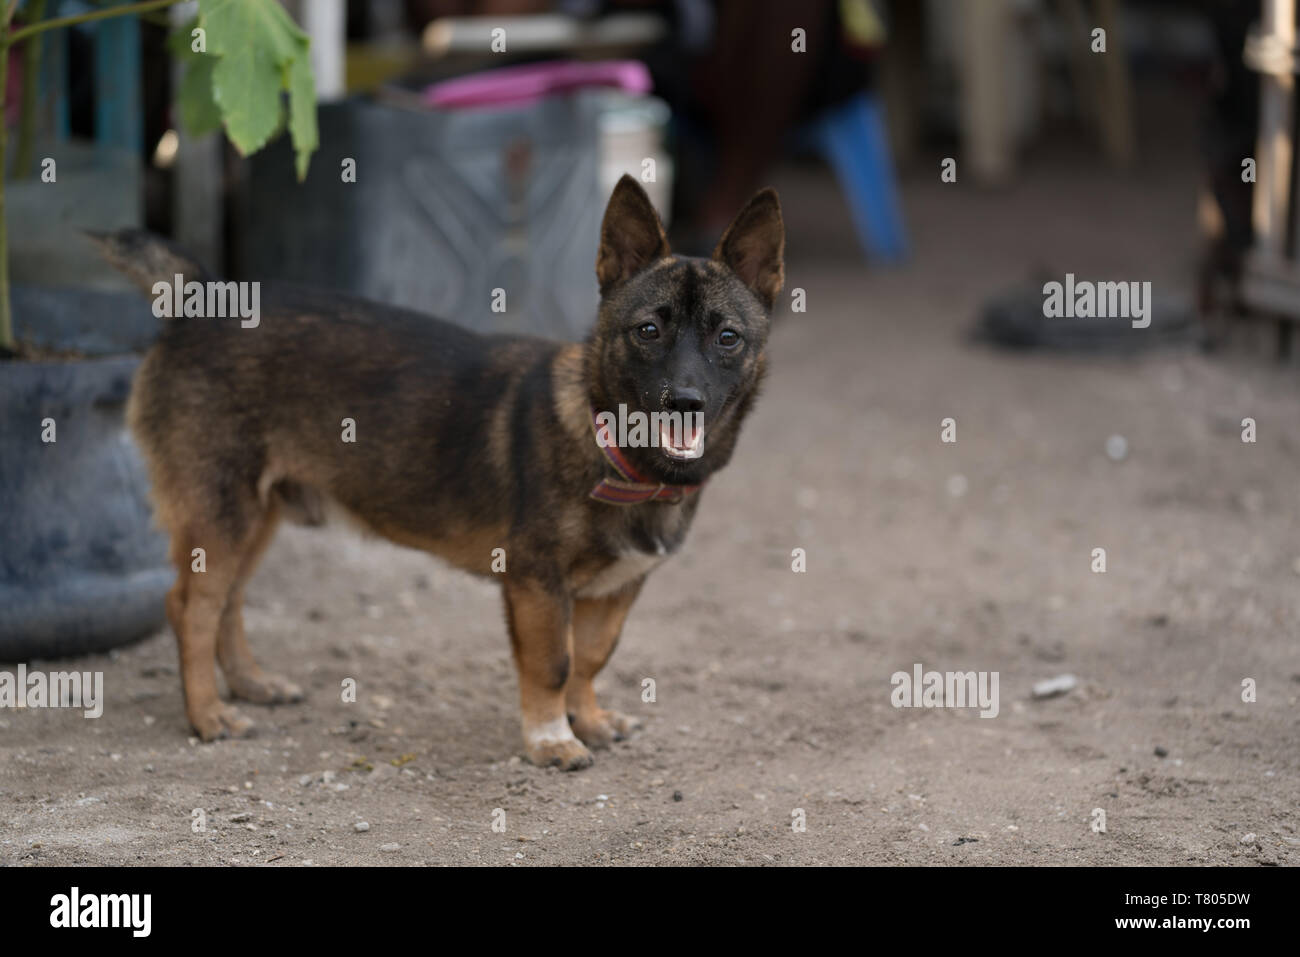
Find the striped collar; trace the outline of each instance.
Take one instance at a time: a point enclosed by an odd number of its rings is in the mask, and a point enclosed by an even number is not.
[[[676,504],[703,487],[703,483],[692,485],[675,485],[652,481],[634,468],[614,442],[606,425],[601,425],[594,410],[590,419],[597,446],[618,475],[618,478],[602,478],[589,494],[592,499],[616,505],[634,505],[654,501]]]

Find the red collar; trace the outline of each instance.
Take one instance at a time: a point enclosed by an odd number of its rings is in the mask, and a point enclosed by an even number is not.
[[[634,468],[614,442],[607,427],[598,421],[597,415],[593,410],[591,421],[596,444],[610,464],[618,474],[619,478],[603,478],[590,492],[591,498],[611,504],[622,505],[633,505],[653,501],[660,501],[672,504],[680,503],[686,496],[696,492],[703,487],[703,483],[692,485],[673,485],[652,481]]]

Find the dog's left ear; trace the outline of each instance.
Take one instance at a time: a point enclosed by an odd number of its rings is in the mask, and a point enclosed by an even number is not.
[[[652,262],[670,254],[670,249],[659,218],[647,194],[637,181],[625,173],[614,187],[603,218],[596,268],[601,294],[605,293],[616,283],[633,275]]]
[[[719,241],[712,258],[727,265],[758,297],[770,311],[784,283],[784,226],[777,192],[770,188],[765,188],[757,193],[739,213]]]

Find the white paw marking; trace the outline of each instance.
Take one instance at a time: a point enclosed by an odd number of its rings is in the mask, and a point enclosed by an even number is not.
[[[530,746],[547,746],[577,740],[566,718],[562,717],[524,730],[525,739]]]

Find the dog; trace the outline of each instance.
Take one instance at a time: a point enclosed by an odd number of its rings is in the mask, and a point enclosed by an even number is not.
[[[242,623],[243,590],[281,519],[317,525],[336,508],[374,535],[439,556],[462,570],[499,579],[517,675],[525,752],[534,764],[572,770],[592,764],[591,750],[621,740],[640,724],[598,704],[592,682],[608,660],[648,572],[681,547],[711,475],[727,464],[764,377],[772,309],[784,283],[784,225],[777,193],[764,188],[740,211],[708,258],[674,256],[647,193],[626,175],[614,187],[603,217],[596,268],[601,298],[595,327],[582,344],[478,333],[419,313],[323,291],[269,283],[256,323],[189,316],[167,320],[135,376],[126,417],[148,467],[156,518],[168,535],[178,578],[166,598],[166,613],[177,638],[187,719],[203,741],[251,733],[254,723],[219,695],[215,669],[219,663],[232,698],[265,705],[302,700],[300,686],[263,670],[252,656]],[[106,258],[160,299],[173,279],[208,281],[208,274],[174,247],[137,231],[97,236]],[[639,414],[660,426],[631,430],[645,441],[628,442],[614,416]]]

